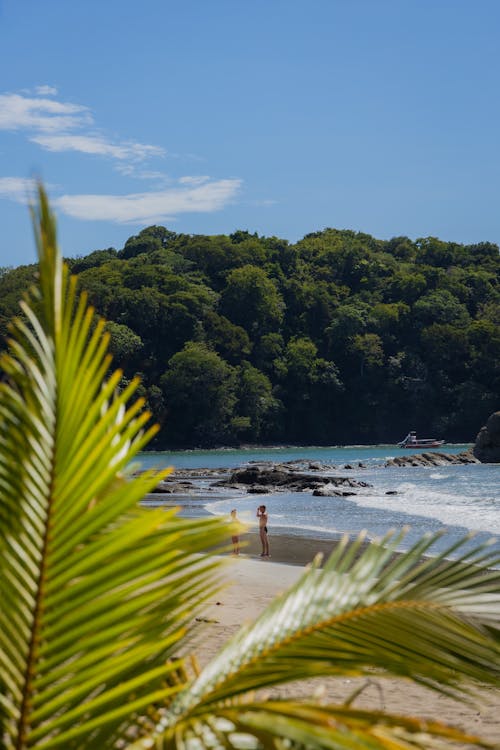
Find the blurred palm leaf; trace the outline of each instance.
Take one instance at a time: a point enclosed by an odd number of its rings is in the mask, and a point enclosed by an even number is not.
[[[42,189],[35,222],[40,260],[39,282],[22,303],[23,316],[12,323],[9,350],[0,364],[7,376],[0,385],[0,526],[1,607],[0,616],[0,747],[111,747],[124,732],[124,719],[130,733],[136,714],[179,689],[174,678],[179,663],[171,659],[194,609],[213,589],[215,560],[194,554],[227,537],[220,523],[178,520],[173,512],[138,510],[138,501],[168,473],[146,472],[132,480],[126,467],[155,432],[140,400],[128,404],[137,382],[118,394],[119,371],[107,376],[110,364],[103,325],[75,290],[75,278],[69,276],[56,248],[55,225]]]
[[[362,712],[351,706],[355,696],[347,696],[343,706],[318,706],[290,701],[249,703],[249,697],[262,688],[306,678],[344,675],[409,678],[437,691],[459,698],[467,697],[476,682],[500,686],[500,570],[488,568],[500,565],[499,555],[486,544],[472,547],[467,537],[436,556],[426,557],[438,535],[423,538],[405,553],[395,554],[403,535],[390,535],[363,550],[363,536],[350,546],[346,536],[323,569],[312,566],[288,592],[277,599],[255,622],[241,629],[188,688],[175,699],[168,714],[160,721],[155,748],[180,748],[191,741],[193,747],[212,747],[202,739],[217,735],[221,747],[248,747],[249,735],[258,741],[257,747],[281,747],[283,736],[303,747],[322,748],[375,748],[440,747],[443,740],[474,741],[463,734],[437,722],[432,723],[374,712]]]

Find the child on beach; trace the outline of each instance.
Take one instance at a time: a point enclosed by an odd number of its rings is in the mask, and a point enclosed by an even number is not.
[[[239,535],[234,535],[233,533],[232,537],[233,551],[233,555],[239,555],[240,551],[240,544]],[[238,524],[239,520],[237,517],[237,513],[236,509],[232,509],[230,514],[231,518],[231,522]]]
[[[260,505],[257,510],[257,514],[256,514],[259,519],[259,530],[260,538],[262,546],[262,550],[261,557],[270,557],[269,548],[268,533],[267,524],[268,520],[268,516],[265,505]]]

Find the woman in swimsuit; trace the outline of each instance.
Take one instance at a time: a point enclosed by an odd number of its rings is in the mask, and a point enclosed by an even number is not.
[[[260,538],[262,546],[262,550],[261,557],[270,557],[269,550],[268,533],[267,524],[268,520],[268,516],[265,505],[260,505],[257,510],[257,514],[256,514],[259,519],[259,528]]]
[[[240,540],[239,535],[233,533],[232,537],[233,551],[233,555],[239,555],[240,551]],[[239,519],[237,517],[237,513],[236,509],[232,509],[230,514],[230,518],[233,523],[239,523]]]

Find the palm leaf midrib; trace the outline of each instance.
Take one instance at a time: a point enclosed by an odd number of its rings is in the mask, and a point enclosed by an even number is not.
[[[267,670],[269,664],[273,663],[275,669],[282,660],[285,672],[289,669],[286,662],[289,658],[289,652],[299,645],[302,649],[304,639],[313,637],[317,635],[328,640],[330,653],[328,660],[332,661],[343,653],[344,659],[349,660],[345,650],[345,644],[349,637],[349,630],[342,640],[344,647],[338,654],[332,649],[331,631],[343,625],[351,623],[367,616],[389,612],[419,610],[433,610],[442,609],[438,605],[416,600],[379,603],[374,605],[365,606],[320,620],[302,629],[294,629],[293,633],[270,644],[239,664],[231,661],[233,668],[222,676],[221,684],[227,685],[227,680],[238,680],[244,677],[245,671],[251,671],[255,668]],[[228,652],[239,654],[245,653],[245,635],[255,626],[251,625],[248,629],[244,628],[237,634],[236,639],[218,654],[217,661],[223,662]],[[215,684],[210,692],[206,694],[207,700],[211,700],[220,685]],[[293,656],[300,658],[298,649]],[[322,656],[327,659],[323,649]],[[367,633],[364,627],[361,632]],[[366,635],[367,641],[370,636]],[[193,691],[197,688],[195,684]]]
[[[29,718],[34,688],[34,676],[37,671],[35,666],[38,659],[38,650],[41,634],[41,625],[49,552],[51,541],[51,517],[53,512],[54,490],[56,471],[55,472],[56,459],[55,440],[45,452],[49,457],[48,480],[45,497],[45,522],[42,534],[39,556],[39,570],[35,586],[31,632],[30,634],[23,678],[22,700],[19,714],[16,750],[23,750],[25,740],[29,727]],[[53,422],[57,429],[57,406],[55,402],[49,400],[53,417]],[[47,362],[47,366],[54,365],[53,358],[51,362]]]

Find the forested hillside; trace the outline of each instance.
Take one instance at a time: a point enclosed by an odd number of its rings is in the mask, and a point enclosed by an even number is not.
[[[466,246],[428,238],[413,242],[403,236],[383,242],[365,234],[329,229],[308,235],[296,244],[239,231],[231,235],[209,236],[178,234],[155,225],[130,238],[122,249],[99,250],[67,261],[98,311],[106,318],[115,365],[123,368],[125,383],[139,373],[149,407],[162,425],[155,447],[211,446],[246,442],[320,444],[395,442],[413,428],[426,437],[439,437],[451,441],[471,441],[490,413],[500,407],[500,259],[498,246],[488,243]],[[18,311],[18,300],[37,269],[33,266],[2,270],[0,280],[0,331],[4,344],[7,320]]]

